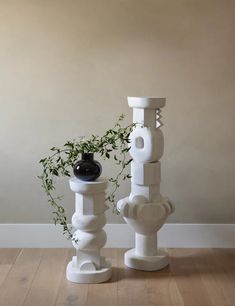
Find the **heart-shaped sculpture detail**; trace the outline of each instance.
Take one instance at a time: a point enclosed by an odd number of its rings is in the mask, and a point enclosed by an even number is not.
[[[164,201],[154,203],[150,203],[134,204],[135,208],[133,207],[133,203],[132,203],[128,205],[132,206],[132,210],[136,211],[136,214],[133,219],[133,215],[128,215],[125,219],[125,220],[129,225],[133,227],[136,232],[143,235],[148,235],[153,233],[159,230],[165,222],[165,221],[168,216],[173,210],[173,205],[171,210],[167,201],[167,200],[162,200]]]

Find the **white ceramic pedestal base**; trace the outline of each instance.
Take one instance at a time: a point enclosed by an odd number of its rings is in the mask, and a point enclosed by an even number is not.
[[[162,127],[161,116],[161,109],[165,104],[165,98],[143,97],[128,97],[128,104],[133,110],[133,123],[138,123],[129,136],[130,142],[130,148],[129,152],[132,158],[131,167],[131,191],[130,196],[120,200],[117,204],[117,207],[124,219],[135,231],[135,248],[125,253],[125,265],[136,270],[152,271],[156,271],[166,267],[169,263],[169,258],[167,252],[163,250],[159,250],[157,246],[157,233],[165,222],[167,217],[174,211],[174,205],[168,199],[163,197],[160,192],[161,174],[161,167],[160,160],[163,154],[164,148],[164,138],[160,128]]]
[[[76,266],[76,256],[74,256],[72,262],[71,260],[67,266],[66,275],[68,280],[72,282],[79,283],[85,283],[89,284],[96,283],[101,283],[106,281],[110,279],[112,274],[112,270],[110,262],[104,259],[104,263],[102,268],[98,270],[94,271],[80,271]]]
[[[136,250],[134,249],[130,249],[132,250],[127,251],[124,256],[125,265],[131,268],[139,270],[150,271],[154,271],[162,269],[168,265],[169,265],[169,257],[167,252],[166,251],[162,249],[158,249],[158,254],[154,256],[140,256],[136,254]]]

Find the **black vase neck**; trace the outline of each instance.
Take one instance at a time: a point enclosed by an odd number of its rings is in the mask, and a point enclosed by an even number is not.
[[[82,153],[82,157],[81,155],[82,159],[83,160],[94,160],[94,153]]]

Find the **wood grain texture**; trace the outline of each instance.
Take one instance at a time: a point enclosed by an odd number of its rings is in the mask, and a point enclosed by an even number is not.
[[[9,272],[6,278],[1,287],[0,296],[0,306],[19,306],[23,305],[24,301],[31,286],[32,281],[35,275],[40,263],[42,250],[38,249],[24,249],[20,254]]]
[[[171,272],[169,265],[168,267],[167,267],[160,271],[152,272],[152,274],[151,275],[147,277],[147,292],[148,296],[149,306],[183,306],[184,302],[182,297],[179,291],[176,280],[173,276]]]
[[[54,305],[56,298],[60,282],[62,277],[64,277],[64,267],[66,262],[68,251],[64,249],[43,249],[43,255],[39,267],[32,283],[24,304],[24,306],[30,306],[34,305],[41,306],[50,305]]]
[[[222,279],[226,273],[226,272],[217,265],[213,257],[213,251],[208,249],[201,249],[194,252],[194,256],[193,256],[195,264],[203,284],[206,290],[209,294],[211,301],[214,306],[231,305],[228,301],[228,297],[225,292]]]
[[[126,250],[119,249],[118,252],[118,305],[129,306],[127,305],[144,306],[150,305],[148,303],[148,299],[146,283],[146,279],[148,275],[151,275],[151,273],[136,270],[125,267],[124,262],[124,253]]]
[[[221,297],[223,293],[224,300],[223,298],[223,305],[235,305],[235,250],[233,249],[227,249],[226,251],[221,249],[213,249],[213,251],[211,251],[211,261],[214,268],[214,276],[217,280],[217,283],[219,284],[220,294]],[[218,291],[217,294],[218,296]]]
[[[66,276],[66,268],[67,264],[75,254],[75,250],[74,249],[70,249],[67,257],[66,264],[64,267],[64,274],[61,280],[56,300],[55,305],[56,306],[84,306],[86,305],[88,290],[88,286],[87,284],[79,285],[78,284],[67,281]]]
[[[75,284],[66,280],[65,272],[67,264],[73,255],[74,250],[60,249],[0,249],[0,306],[100,306],[195,306],[235,306],[235,249],[169,249],[170,257],[170,266],[156,272],[147,272],[134,270],[124,266],[123,257],[125,250],[121,249],[106,249],[102,250],[104,256],[111,259],[113,267],[113,273],[110,281],[102,284]]]
[[[199,272],[196,267],[194,258],[195,256],[195,251],[188,249],[175,249],[170,251],[171,258],[170,263],[170,269],[175,280],[185,305],[196,306],[196,305],[205,306],[209,306],[213,305],[210,296],[203,283]]]
[[[0,253],[0,288],[3,283],[11,269],[18,255],[20,254],[21,250],[22,249],[2,249]]]
[[[102,284],[89,284],[88,287],[88,293],[86,306],[92,306],[94,305],[99,306],[108,305],[113,306],[117,306],[117,269],[113,268],[112,275],[112,276],[109,282],[106,282]],[[117,263],[117,250],[115,249],[104,249],[103,248],[102,253],[106,258],[111,260],[112,264],[113,267],[116,267]]]

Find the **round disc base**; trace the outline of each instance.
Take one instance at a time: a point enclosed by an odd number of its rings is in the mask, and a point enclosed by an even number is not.
[[[96,283],[101,283],[106,281],[110,279],[112,274],[111,262],[107,261],[106,262],[106,266],[99,270],[95,271],[81,271],[74,267],[72,261],[70,261],[67,266],[66,275],[67,279],[72,282],[79,283],[85,283],[89,284]]]
[[[169,265],[169,258],[168,253],[164,250],[158,250],[158,254],[154,256],[140,256],[137,254],[135,249],[131,249],[125,253],[124,259],[125,265],[131,268],[139,270],[150,271],[154,271],[162,269],[168,265]]]

